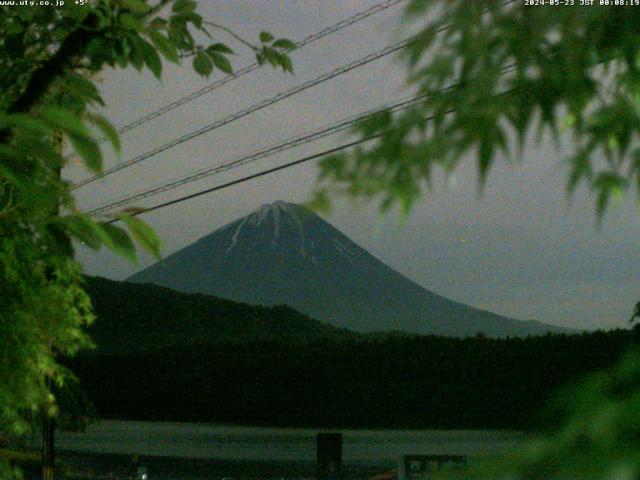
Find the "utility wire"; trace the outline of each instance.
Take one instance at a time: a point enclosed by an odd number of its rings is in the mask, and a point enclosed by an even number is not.
[[[209,188],[149,207],[133,211],[128,215],[135,216],[147,213],[180,203],[242,183],[264,176],[326,156],[370,141],[381,137],[389,131],[384,131],[379,133],[310,155],[301,158],[281,165],[216,186]],[[105,223],[112,224],[120,220],[119,218],[113,218]],[[435,116],[430,116],[425,118],[426,121],[434,120]],[[506,91],[495,95],[503,95],[510,92]]]
[[[220,87],[261,67],[259,63],[255,62],[204,87],[168,104],[163,107],[119,128],[117,133],[122,134],[159,117]],[[362,11],[331,26],[309,35],[302,40],[296,43],[296,51],[320,39],[338,32],[347,27],[396,5],[405,0],[388,0],[373,6],[366,10]],[[103,137],[98,140],[99,144],[105,141],[107,137]]]
[[[129,213],[130,216],[136,216],[144,213],[148,213],[165,207],[179,203],[241,183],[257,178],[294,166],[328,155],[332,154],[359,144],[381,137],[385,132],[377,134],[345,144],[341,145],[337,147],[313,154],[291,162],[256,173],[251,175],[191,194],[183,196],[173,200],[165,202],[146,208]],[[111,224],[117,222],[119,218],[114,218],[105,223]]]
[[[183,185],[197,181],[256,161],[316,140],[347,130],[359,122],[375,116],[387,111],[392,113],[407,109],[425,101],[427,94],[418,97],[414,97],[383,106],[377,109],[368,111],[323,128],[285,141],[226,163],[203,169],[186,176],[178,178],[149,189],[140,191],[120,199],[84,212],[90,215],[98,215],[138,200],[154,196],[163,192],[171,190]]]
[[[153,206],[136,210],[128,215],[135,216],[151,212],[195,198],[243,183],[276,172],[332,154],[379,138],[389,132],[388,130],[382,132],[328,149],[272,168],[225,183],[193,193],[165,202],[159,203]],[[495,94],[496,97],[512,93],[511,89]],[[516,66],[509,66],[505,68],[505,72],[513,70]],[[436,117],[432,115],[425,118],[426,122],[432,120]],[[113,218],[106,223],[114,223],[118,221],[118,218]],[[425,101],[420,97],[413,100],[418,100]],[[448,110],[447,114],[452,113],[454,110]],[[409,106],[404,107],[409,109]],[[449,89],[454,87],[448,87]]]
[[[333,70],[262,101],[248,108],[232,114],[226,117],[180,137],[119,164],[100,173],[78,182],[71,186],[72,191],[124,169],[139,163],[183,143],[242,118],[271,105],[295,95],[348,72],[391,54],[405,47],[413,41],[412,37],[397,43]]]
[[[220,120],[189,133],[144,153],[104,171],[74,184],[70,187],[71,191],[75,190],[130,166],[134,165],[176,146],[248,115],[301,92],[388,55],[404,48],[416,40],[411,37],[361,58],[290,89],[239,112],[233,114]],[[453,27],[456,23],[450,23],[437,29],[432,33],[437,34]],[[503,7],[519,0],[506,0],[502,3]]]
[[[174,179],[151,188],[142,190],[119,199],[85,211],[88,215],[98,215],[138,200],[145,199],[196,181],[260,160],[322,138],[345,131],[362,121],[369,119],[384,112],[393,113],[407,109],[424,102],[435,93],[444,93],[463,86],[456,84],[414,97],[414,96],[367,111],[314,131],[306,133],[241,157],[229,162],[199,170],[188,175]],[[501,75],[504,75],[515,69],[515,64],[510,64],[504,68]]]

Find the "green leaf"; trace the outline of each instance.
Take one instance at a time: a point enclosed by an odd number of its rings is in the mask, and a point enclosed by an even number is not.
[[[226,45],[221,43],[216,43],[206,48],[206,51],[212,53],[217,53],[215,52],[226,54],[234,54],[233,50]]]
[[[213,52],[207,52],[212,61],[216,68],[228,74],[232,74],[233,70],[231,64],[227,58],[223,55],[219,53]]]
[[[406,17],[423,15],[430,5],[430,3],[423,0],[412,0],[406,7],[405,13]]]
[[[0,179],[3,179],[7,181],[11,184],[17,187],[21,187],[24,183],[25,179],[21,179],[19,174],[11,169],[10,166],[0,161]]]
[[[312,194],[312,198],[304,204],[305,207],[315,212],[327,214],[331,213],[332,206],[326,189],[318,189]]]
[[[634,150],[632,159],[631,167],[636,177],[636,187],[640,192],[640,147]]]
[[[48,164],[52,168],[57,169],[62,167],[64,163],[64,160],[49,138],[45,139],[32,138],[25,142],[23,142],[21,146],[23,151],[34,158],[37,158],[44,163]]]
[[[263,43],[267,43],[273,41],[274,39],[273,35],[268,32],[264,31],[261,31],[259,37],[261,42]]]
[[[169,35],[175,46],[182,50],[193,50],[195,46],[195,41],[189,31],[185,18],[181,16],[175,16],[171,18],[170,24]]]
[[[213,65],[211,60],[206,54],[202,52],[198,52],[193,61],[193,67],[196,72],[201,75],[208,77],[211,73],[213,69]]]
[[[598,220],[600,221],[606,209],[610,195],[621,195],[622,190],[627,187],[628,183],[627,179],[622,176],[618,173],[614,171],[607,171],[599,173],[593,182],[593,186],[597,193],[597,199],[596,203]]]
[[[281,61],[281,65],[284,71],[288,72],[293,74],[293,64],[289,56],[287,55],[283,55]]]
[[[155,258],[160,259],[161,242],[154,230],[147,224],[138,218],[127,215],[122,215],[120,218],[127,226],[134,239],[141,245],[143,249],[152,254]]]
[[[80,97],[86,100],[87,99],[94,101],[104,107],[104,102],[100,95],[99,91],[92,82],[83,78],[78,75],[69,75],[65,77],[65,88],[67,88]]]
[[[91,70],[96,71],[100,69],[104,63],[114,64],[109,53],[111,50],[111,42],[107,39],[103,37],[96,37],[89,42],[86,48],[86,53],[90,60],[91,64]]]
[[[478,153],[479,153],[478,163],[479,175],[481,184],[484,184],[490,166],[493,158],[494,150],[494,144],[489,136],[484,136],[481,141],[479,147]]]
[[[18,35],[24,31],[24,27],[14,19],[14,21],[10,23],[8,23],[5,27],[5,34],[8,36]]]
[[[159,79],[161,78],[162,68],[162,63],[160,58],[155,48],[147,42],[141,39],[140,40],[139,45],[142,51],[145,63],[155,76]]]
[[[17,128],[27,132],[38,136],[49,135],[53,132],[53,129],[46,123],[41,120],[35,118],[31,115],[27,114],[4,114],[0,113],[0,128]]]
[[[159,17],[155,17],[149,24],[149,28],[154,29],[165,29],[168,24],[168,21],[163,18]]]
[[[115,62],[119,67],[125,69],[128,65],[129,60],[128,51],[128,46],[129,45],[125,46],[126,42],[125,38],[114,40],[113,44],[114,46],[112,51],[113,57],[112,57]]]
[[[123,13],[119,18],[119,23],[126,28],[139,32],[144,31],[144,25],[142,21],[138,18],[128,13]]]
[[[151,8],[148,4],[141,0],[121,0],[121,4],[123,8],[132,12],[137,13],[147,13]]]
[[[269,47],[263,47],[262,52],[266,61],[270,63],[274,67],[280,64],[280,55],[278,51]]]
[[[51,188],[51,185],[44,186],[31,183],[32,184],[23,185],[20,192],[20,202],[24,204],[30,210],[43,212],[52,212],[60,206],[60,191],[56,188]]]
[[[140,72],[144,64],[144,60],[143,49],[140,44],[141,40],[142,41],[138,35],[132,35],[128,37],[131,50],[129,56],[129,60],[136,70]]]
[[[26,177],[18,171],[15,167],[18,163],[20,159],[18,152],[17,152],[7,145],[0,144],[0,178],[7,180],[12,184],[19,187],[23,184],[28,177]]]
[[[121,145],[119,136],[118,132],[114,126],[103,116],[95,114],[92,114],[87,117],[93,123],[102,131],[105,136],[110,142],[113,148],[116,153],[121,153]]]
[[[582,178],[589,178],[592,172],[591,165],[589,161],[589,157],[587,153],[583,151],[579,151],[570,159],[572,166],[567,185],[568,194],[572,195],[575,191],[577,186]]]
[[[39,110],[39,113],[42,119],[55,129],[59,129],[66,133],[81,136],[91,137],[89,132],[82,122],[81,118],[76,114],[69,110],[58,107],[44,107]]]
[[[74,215],[62,217],[61,221],[66,230],[74,237],[91,248],[94,249],[98,249],[105,242],[106,238],[105,234],[102,228],[97,224],[87,215],[82,213],[79,213]]]
[[[98,224],[106,236],[106,245],[113,251],[124,258],[133,262],[137,262],[137,257],[135,247],[131,239],[125,230],[114,225],[104,222]]]
[[[154,30],[150,30],[149,34],[154,46],[163,54],[165,58],[170,61],[177,64],[179,63],[179,58],[177,50],[175,46],[169,39],[159,32]]]
[[[293,65],[289,57],[284,53],[282,53],[274,48],[268,47],[263,47],[262,52],[264,54],[264,58],[274,67],[280,66],[283,70],[293,73]]]
[[[82,158],[86,166],[95,173],[102,171],[102,155],[99,147],[96,141],[90,137],[87,137],[82,135],[68,134],[68,137],[78,155]]]
[[[100,171],[102,167],[102,155],[98,144],[84,125],[79,117],[71,111],[57,107],[43,107],[39,111],[42,118],[55,129],[63,131],[68,137],[77,153],[83,159],[86,166],[94,172]]]
[[[202,29],[202,23],[203,21],[202,16],[194,12],[190,12],[186,17],[196,28],[201,29]],[[211,37],[207,31],[205,31],[205,34],[211,38]]]
[[[596,206],[597,218],[598,222],[601,222],[603,216],[607,206],[609,198],[609,192],[605,190],[598,192],[596,202]]]
[[[273,42],[273,47],[280,48],[286,50],[293,50],[296,48],[296,44],[292,41],[288,39],[282,38]]]
[[[172,7],[172,11],[183,15],[187,15],[193,12],[197,7],[197,2],[190,0],[176,0]]]

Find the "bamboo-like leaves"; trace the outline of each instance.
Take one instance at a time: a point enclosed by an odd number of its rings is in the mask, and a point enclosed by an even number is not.
[[[69,139],[77,153],[81,157],[88,168],[95,172],[99,172],[102,168],[102,155],[99,147],[96,141],[77,115],[66,109],[55,107],[42,107],[39,112],[43,120],[52,128],[64,132]]]
[[[133,238],[138,242],[141,247],[157,259],[160,259],[161,251],[161,241],[155,232],[147,223],[136,217],[126,214],[119,217],[127,226]]]
[[[133,262],[137,262],[136,248],[131,238],[123,228],[109,223],[104,222],[99,224],[98,223],[105,235],[105,242],[106,246],[124,258]]]
[[[70,235],[92,249],[98,249],[103,245],[127,259],[133,261],[137,259],[135,246],[132,239],[136,241],[143,249],[156,258],[160,258],[161,243],[159,238],[150,226],[140,219],[128,214],[123,214],[118,217],[126,226],[129,233],[122,228],[107,222],[96,222],[86,214],[77,213],[72,215],[61,217],[60,222]]]
[[[102,245],[108,241],[105,233],[99,224],[95,223],[90,217],[79,212],[78,214],[62,217],[61,221],[63,225],[71,235],[84,244],[93,249],[99,249]]]
[[[121,152],[121,144],[118,132],[116,129],[104,116],[92,113],[87,115],[87,119],[98,127],[111,144],[115,152],[118,154]]]

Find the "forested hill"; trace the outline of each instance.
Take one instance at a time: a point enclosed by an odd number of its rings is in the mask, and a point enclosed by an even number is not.
[[[358,335],[347,330],[334,327],[312,319],[286,306],[262,307],[230,301],[207,295],[183,293],[154,285],[113,281],[98,277],[86,277],[86,288],[92,300],[97,320],[88,330],[97,347],[93,354],[144,354],[167,347],[190,348],[198,344],[212,345],[217,344],[230,345],[255,341],[312,342],[321,339],[350,339]]]

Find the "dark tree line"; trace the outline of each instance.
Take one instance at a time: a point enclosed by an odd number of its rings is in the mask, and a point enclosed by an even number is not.
[[[72,365],[101,417],[153,420],[198,421],[275,426],[341,427],[472,428],[505,428],[524,429],[551,426],[559,413],[544,407],[560,387],[589,373],[608,367],[632,345],[635,333],[626,330],[572,335],[549,335],[539,337],[492,339],[481,336],[466,339],[388,334],[320,338],[308,341],[298,339],[203,344],[189,348],[168,348],[148,354],[111,356],[97,354],[74,359]]]

